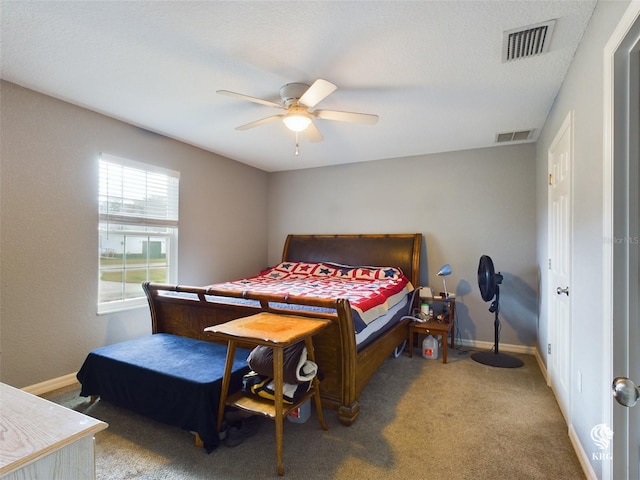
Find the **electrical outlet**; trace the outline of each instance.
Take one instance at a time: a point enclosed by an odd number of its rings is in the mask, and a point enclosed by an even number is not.
[[[582,375],[580,370],[577,371],[577,376],[576,380],[577,388],[578,393],[582,393]]]

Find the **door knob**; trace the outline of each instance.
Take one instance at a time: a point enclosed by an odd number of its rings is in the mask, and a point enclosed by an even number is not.
[[[613,382],[612,387],[612,392],[614,397],[618,403],[624,406],[629,407],[634,407],[640,398],[640,388],[635,385],[634,382],[626,377],[616,377]]]
[[[563,293],[569,296],[569,288],[568,286],[564,288],[558,287],[557,288],[556,293],[559,295],[563,294]]]

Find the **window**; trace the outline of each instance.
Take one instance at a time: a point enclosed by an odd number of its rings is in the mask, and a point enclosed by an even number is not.
[[[146,280],[168,283],[177,283],[178,200],[179,196],[179,172],[169,170],[109,155],[102,154],[99,161],[99,276],[98,313],[106,313],[147,304],[141,284]]]

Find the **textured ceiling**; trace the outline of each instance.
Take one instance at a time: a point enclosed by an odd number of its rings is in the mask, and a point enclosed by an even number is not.
[[[536,141],[595,6],[595,0],[477,1],[295,1],[120,2],[112,1],[1,1],[1,78],[270,172],[493,146],[497,132],[536,129],[529,141]],[[311,83],[319,77],[338,85],[338,90],[318,104],[317,108],[378,114],[380,118],[376,125],[362,125],[324,120],[315,121],[325,140],[316,144],[301,138],[299,156],[294,155],[295,136],[278,121],[241,132],[234,128],[282,111],[215,93],[221,88],[277,102],[280,86],[292,82]],[[557,19],[548,53],[512,62],[502,63],[503,31]]]

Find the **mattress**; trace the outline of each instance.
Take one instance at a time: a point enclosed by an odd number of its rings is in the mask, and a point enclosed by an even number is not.
[[[247,292],[285,297],[324,299],[334,299],[341,298],[349,300],[352,311],[355,331],[359,333],[373,321],[383,315],[414,289],[410,282],[400,269],[393,267],[350,266],[326,262],[319,263],[297,262],[283,262],[254,276],[208,286],[217,293],[225,291],[239,295]]]
[[[388,310],[385,314],[380,316],[368,324],[366,328],[356,334],[356,348],[359,351],[382,334],[395,325],[405,316],[409,314],[409,305],[411,301],[411,295],[407,295],[404,299],[396,304]]]

